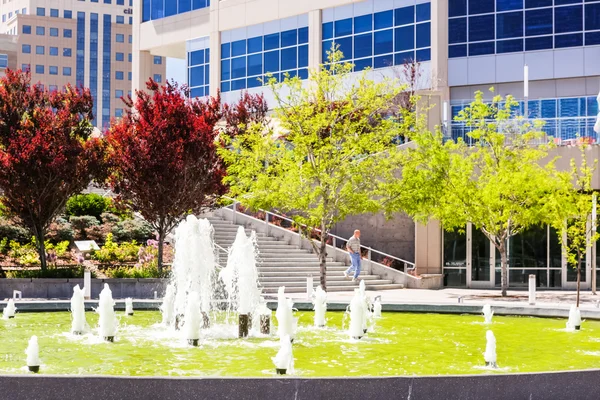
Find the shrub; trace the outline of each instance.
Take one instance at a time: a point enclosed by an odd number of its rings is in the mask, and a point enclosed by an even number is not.
[[[115,201],[114,199],[110,199],[110,203],[106,211],[111,214],[117,216],[121,220],[128,220],[133,218],[133,214],[130,208],[127,207],[127,205],[120,201]]]
[[[46,238],[55,243],[60,242],[67,241],[71,242],[74,238],[74,231],[72,225],[63,218],[57,218],[57,220],[51,224],[50,224]]]
[[[140,247],[135,241],[118,244],[113,241],[113,235],[109,233],[103,246],[99,250],[91,251],[91,258],[102,263],[108,263],[110,264],[118,262],[131,262],[137,260]]]
[[[112,225],[106,224],[94,226],[85,229],[85,236],[90,240],[94,240],[98,242],[104,242],[108,234],[110,234],[112,229]]]
[[[119,222],[120,220],[119,216],[110,212],[104,212],[106,213],[102,213],[100,217],[103,224],[115,224]]]
[[[9,242],[8,238],[4,237],[0,242],[0,254],[7,254],[10,247],[9,246]]]
[[[84,238],[86,237],[86,229],[94,226],[98,226],[99,222],[96,217],[89,215],[84,216],[70,216],[70,222],[75,231],[76,230],[79,237]]]
[[[7,238],[9,242],[11,241],[15,241],[22,244],[28,243],[31,239],[31,235],[28,230],[20,226],[15,224],[13,221],[5,219],[0,219],[0,237]]]
[[[163,278],[168,276],[169,272],[165,268],[161,274],[157,267],[155,262],[154,264],[149,266],[143,265],[137,265],[133,267],[119,267],[112,269],[110,269],[105,272],[108,277],[113,278],[134,278],[138,279],[145,278]]]
[[[31,278],[58,278],[62,279],[75,278],[83,278],[85,269],[84,267],[74,267],[70,268],[49,268],[45,271],[38,269],[31,269],[12,271],[6,271],[6,277],[15,279],[20,278],[30,279]],[[95,278],[95,274],[92,270],[92,278]]]
[[[73,196],[67,201],[66,208],[66,214],[69,216],[93,216],[98,219],[107,209],[110,204],[110,199],[104,197],[98,194],[90,193],[92,194],[81,194]]]
[[[142,220],[126,220],[118,223],[112,230],[112,232],[115,238],[120,241],[130,241],[134,240],[140,242],[144,242],[148,239],[153,237],[153,229],[146,221]]]
[[[70,251],[69,247],[70,243],[69,241],[63,241],[56,244],[51,243],[50,241],[46,241],[45,243],[45,247],[48,252],[52,251],[59,258],[70,258]]]

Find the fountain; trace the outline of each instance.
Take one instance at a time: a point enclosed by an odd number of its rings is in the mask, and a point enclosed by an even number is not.
[[[491,305],[487,304],[486,303],[483,307],[482,311],[484,318],[484,323],[487,324],[491,324],[492,322],[493,315],[494,313],[491,308]]]
[[[107,283],[105,283],[103,289],[100,294],[98,307],[96,311],[99,315],[99,334],[105,341],[113,342],[116,333],[117,325],[117,320],[114,309],[114,302],[112,297],[112,293]]]
[[[3,319],[8,319],[13,318],[15,317],[16,307],[13,299],[9,299],[8,302],[3,311]]]
[[[213,228],[207,219],[198,219],[193,215],[188,215],[185,221],[181,222],[175,231],[175,254],[172,272],[172,283],[175,292],[174,305],[174,315],[176,323],[184,315],[187,308],[188,298],[192,292],[199,296],[199,307],[203,315],[204,326],[209,324],[208,314],[211,308],[211,302],[214,292],[213,278],[215,273],[216,263],[215,249],[213,241]],[[169,297],[167,292],[165,300]]]
[[[292,346],[292,341],[288,335],[286,335],[280,338],[280,349],[275,357],[272,358],[272,360],[275,365],[277,374],[280,375],[284,375],[289,372],[289,373],[293,373],[294,361]]]
[[[313,301],[315,315],[314,313],[314,323],[315,327],[319,327],[320,328],[325,327],[326,321],[325,317],[327,308],[327,293],[323,290],[321,286],[318,286],[315,293]]]
[[[270,333],[271,317],[272,313],[270,309],[267,307],[266,303],[262,297],[261,298],[260,304],[255,312],[255,314],[259,315],[259,319],[260,331],[261,334],[269,335]]]
[[[371,315],[371,303],[369,298],[366,293],[366,285],[364,280],[361,280],[359,286],[359,292],[362,299],[362,305],[363,309],[362,318],[362,322],[363,330],[366,335],[367,332],[368,320]]]
[[[350,312],[350,320],[349,333],[350,337],[357,340],[362,338],[362,336],[366,333],[364,328],[365,314],[364,299],[360,292],[360,289],[355,289],[355,294],[351,301],[349,306]]]
[[[184,319],[184,324],[185,336],[189,345],[198,346],[200,335],[200,327],[202,315],[201,308],[201,299],[199,294],[195,292],[191,292],[188,297],[187,305],[185,310]]]
[[[134,315],[133,304],[133,299],[131,298],[126,298],[125,301],[125,314],[128,316],[132,316]]]
[[[258,287],[258,274],[256,266],[257,263],[256,236],[253,231],[250,237],[246,236],[244,227],[240,226],[233,244],[229,251],[228,259],[226,267],[222,269],[219,275],[225,285],[231,307],[236,308],[239,315],[239,337],[248,337],[251,316],[260,304],[260,290]]]
[[[70,302],[72,318],[72,322],[71,333],[75,335],[82,335],[87,329],[87,325],[85,313],[84,290],[79,287],[81,286],[77,285],[73,288],[73,295]]]
[[[569,317],[566,325],[566,329],[569,331],[580,330],[582,321],[581,318],[580,310],[575,306],[577,305],[572,305],[569,312]]]
[[[168,326],[172,326],[175,322],[175,287],[173,284],[169,284],[166,289],[166,292],[160,310],[162,313],[162,324]]]
[[[373,312],[374,318],[382,318],[382,311],[381,296],[377,296],[375,299],[375,301],[373,307]]]
[[[39,348],[37,336],[33,335],[28,342],[28,346],[25,352],[27,356],[26,362],[28,367],[29,371],[36,373],[39,372],[40,367],[39,352]]]
[[[486,349],[484,353],[484,358],[486,365],[486,367],[497,368],[496,342],[496,338],[491,330],[486,331]]]
[[[278,289],[278,306],[276,311],[276,315],[278,323],[278,334],[280,338],[287,336],[289,336],[291,342],[293,343],[294,339],[295,327],[295,323],[293,315],[293,302],[289,299],[285,297],[285,286],[283,286]]]

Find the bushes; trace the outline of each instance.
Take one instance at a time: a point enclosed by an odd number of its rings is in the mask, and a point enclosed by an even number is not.
[[[41,270],[24,270],[6,271],[6,277],[15,279],[16,278],[23,278],[27,279],[34,278],[58,278],[62,279],[75,278],[83,278],[85,269],[84,267],[76,267],[72,268],[49,268],[45,271]],[[92,271],[92,277],[95,278],[95,275]]]
[[[118,244],[113,241],[113,234],[108,234],[105,243],[100,250],[91,251],[91,258],[102,263],[112,264],[118,262],[130,262],[138,260],[138,254],[140,247],[135,241]]]
[[[146,221],[140,220],[127,220],[118,223],[112,230],[112,232],[115,238],[120,241],[130,241],[134,240],[140,242],[144,242],[148,239],[153,237],[153,229]]]
[[[111,200],[98,194],[91,194],[79,194],[68,199],[66,206],[66,214],[69,216],[81,217],[79,216],[92,216],[99,220],[102,213],[104,213],[111,204]]]
[[[108,277],[113,278],[163,278],[168,277],[170,271],[164,269],[162,274],[158,269],[155,263],[151,265],[137,265],[134,267],[120,267],[108,270],[105,272]]]
[[[46,237],[49,240],[53,242],[72,241],[75,234],[72,225],[63,218],[57,218],[57,220],[50,225]]]
[[[26,229],[20,226],[15,224],[11,221],[6,219],[0,219],[0,238],[7,238],[8,242],[13,241],[23,244],[27,243],[31,240],[31,236],[30,232]]]
[[[94,227],[99,225],[99,221],[96,217],[89,215],[83,216],[70,216],[70,222],[74,230],[77,231],[78,237],[82,238],[86,238],[86,230],[89,228]]]

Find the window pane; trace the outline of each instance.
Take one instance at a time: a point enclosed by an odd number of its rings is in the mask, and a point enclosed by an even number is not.
[[[309,59],[308,50],[308,45],[303,45],[305,46],[299,46],[298,49],[298,67],[300,68],[304,67],[308,67],[308,57]]]
[[[272,51],[270,52],[266,52],[264,55],[264,67],[265,73],[270,72],[275,72],[279,71],[279,51]]]
[[[352,34],[353,30],[352,23],[353,20],[350,18],[342,20],[338,21],[335,21],[335,36],[337,37],[342,36],[346,36]]]
[[[553,5],[552,0],[525,0],[525,7],[528,8],[546,7],[550,7]]]
[[[541,37],[527,38],[526,41],[526,51],[536,50],[549,49],[553,48],[553,40],[552,36],[545,36]]]
[[[354,34],[359,33],[368,32],[372,30],[373,30],[373,19],[372,14],[368,14],[370,15],[359,16],[354,18]]]
[[[449,46],[449,58],[466,57],[467,55],[467,45],[465,44],[463,45],[455,45]]]
[[[585,30],[596,30],[600,29],[600,3],[595,4],[585,4]]]
[[[480,230],[473,228],[472,233],[472,281],[490,281],[490,258],[491,254],[490,249],[490,241]]]
[[[523,39],[515,39],[511,40],[497,41],[496,46],[496,52],[499,53],[520,52],[523,51]]]
[[[416,25],[416,48],[430,47],[431,43],[431,33],[430,22]]]
[[[198,50],[190,53],[190,66],[204,64],[204,50]]]
[[[232,79],[245,77],[246,75],[246,57],[240,57],[236,58],[231,59],[231,73]]]
[[[583,30],[583,10],[582,6],[573,6],[571,7],[558,7],[554,8],[555,18],[555,33],[575,32]]]
[[[250,55],[247,60],[248,64],[248,76],[261,75],[263,74],[263,58],[262,54],[256,54],[254,55]]]
[[[600,32],[589,32],[591,33],[586,33],[585,38],[585,44],[588,45],[596,45],[600,44]]]
[[[308,43],[308,27],[298,28],[298,44],[304,44]]]
[[[248,45],[247,43],[248,49],[248,54],[253,53],[260,52],[262,51],[263,39],[262,37],[256,37],[254,38],[248,39]]]
[[[430,61],[431,59],[431,49],[429,48],[425,49],[417,50],[416,53],[416,61],[419,62],[423,62]]]
[[[272,34],[264,36],[264,49],[267,50],[278,49],[280,46],[280,42],[279,37],[280,37],[279,33],[274,33],[276,34]]]
[[[362,71],[368,68],[372,68],[372,58],[366,58],[368,59],[356,60],[354,62],[354,71]]]
[[[393,32],[390,28],[390,30],[380,31],[374,33],[374,54],[385,54],[393,52]]]
[[[223,80],[227,80],[231,79],[230,68],[230,60],[225,60],[221,61],[221,79]]]
[[[200,86],[204,85],[204,66],[199,66],[190,69],[190,86]]]
[[[583,45],[583,33],[575,33],[577,34],[559,35],[555,35],[555,48],[575,47]]]
[[[297,69],[297,50],[296,46],[291,48],[281,49],[281,70],[285,71],[291,69]]]
[[[474,41],[493,40],[494,38],[494,15],[484,15],[486,16],[470,17],[469,20],[469,41],[474,42]]]
[[[425,3],[421,4],[416,5],[416,20],[417,22],[428,21],[431,19],[431,3]]]
[[[246,40],[240,40],[231,43],[231,49],[232,53],[231,56],[233,57],[240,56],[246,54]]]
[[[513,12],[507,13],[497,14],[496,21],[497,22],[496,29],[496,38],[499,39],[517,37],[523,37],[523,12]]]
[[[525,15],[525,26],[526,24],[525,32],[527,36],[534,36],[548,34],[553,34],[553,18],[552,9],[540,9],[538,10],[528,10]]]
[[[287,47],[297,45],[297,30],[295,29],[293,30],[289,30],[281,33],[281,47]]]
[[[374,27],[376,30],[391,27],[393,26],[393,12],[394,11],[390,10],[389,11],[379,12],[374,14]]]
[[[467,18],[456,18],[448,20],[449,24],[448,32],[449,38],[449,44],[458,43],[462,43],[467,42]]]
[[[548,99],[550,100],[542,100],[541,103],[541,117],[544,118],[555,118],[557,114],[557,101],[553,99]]]
[[[355,36],[354,41],[354,58],[360,58],[367,57],[373,55],[373,36],[369,33],[370,34],[359,35]]]
[[[348,37],[346,38],[336,39],[336,41],[335,41],[339,46],[339,50],[343,53],[345,61],[353,58],[352,37]]]
[[[466,233],[450,232],[444,232],[444,249],[443,253],[444,257],[444,267],[461,268],[466,268]]]
[[[387,55],[385,56],[375,57],[374,62],[374,68],[384,68],[389,67],[394,65],[393,60],[393,56],[391,55]]]
[[[329,23],[324,23],[322,27],[322,37],[324,40],[333,38],[333,22],[327,22]]]
[[[496,11],[503,11],[518,10],[523,8],[523,0],[497,0],[496,3]]]
[[[494,47],[495,43],[493,42],[485,42],[481,43],[473,43],[469,44],[469,56],[474,56],[490,54],[494,54]]]
[[[409,50],[414,48],[414,29],[412,25],[407,27],[397,28],[395,30],[395,51],[400,51]]]
[[[467,0],[449,0],[448,4],[449,12],[449,17],[462,16],[467,14]]]
[[[469,0],[469,15],[477,14],[494,12],[494,0]]]
[[[395,10],[395,26],[410,24],[414,23],[415,19],[415,10],[414,6],[410,6],[401,8]]]
[[[407,51],[409,52],[404,52],[398,53],[394,55],[394,64],[397,65],[403,65],[403,64],[412,62],[415,58],[414,52],[412,51]]]

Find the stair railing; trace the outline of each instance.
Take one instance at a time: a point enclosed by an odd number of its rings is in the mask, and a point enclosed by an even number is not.
[[[405,274],[415,271],[415,263],[371,248],[371,247],[361,245],[361,253],[366,252],[366,258],[370,261],[389,266],[400,266]],[[286,216],[262,209],[258,209],[257,211],[264,214],[265,231],[267,236],[269,235],[269,227],[272,226],[282,227],[273,223],[276,220],[284,221],[290,224],[290,226],[298,225],[294,220]],[[223,198],[233,202],[229,205],[222,208],[233,211],[233,223],[236,224],[236,215],[241,214],[255,219],[260,221],[261,220],[252,215],[239,211],[239,201],[230,197],[224,196]],[[327,245],[347,253],[345,244],[348,239],[329,233],[331,234],[327,235],[331,238],[331,244]],[[304,224],[300,224],[300,228],[309,228]],[[322,230],[316,229],[314,230],[320,233]],[[299,236],[302,234],[294,232]],[[310,240],[316,241],[315,238]]]

